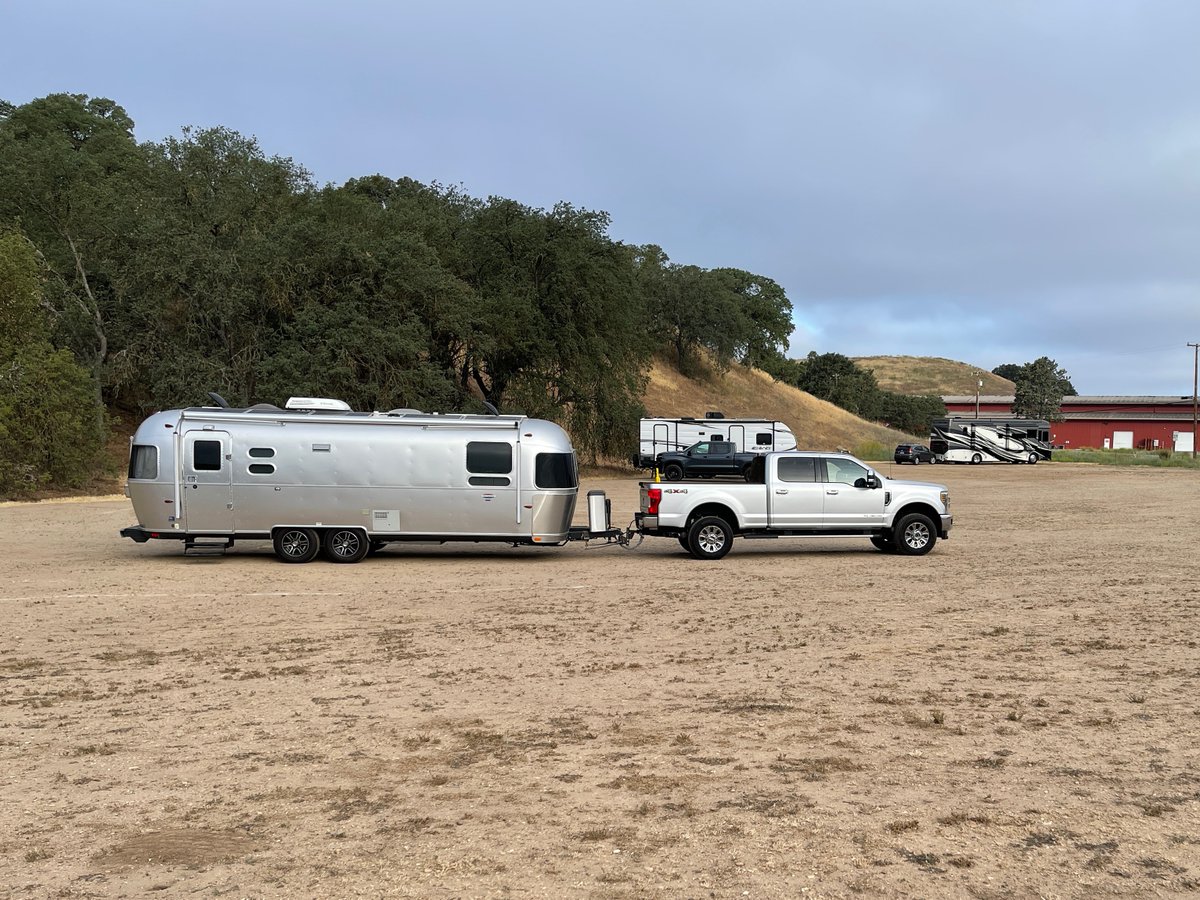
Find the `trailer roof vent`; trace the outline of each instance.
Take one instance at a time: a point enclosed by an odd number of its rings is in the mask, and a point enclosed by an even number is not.
[[[351,412],[351,407],[345,402],[337,399],[305,397],[292,397],[287,400],[285,408],[289,410],[305,410],[335,412]]]

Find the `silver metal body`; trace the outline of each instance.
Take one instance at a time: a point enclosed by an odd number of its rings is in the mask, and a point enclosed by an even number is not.
[[[223,536],[266,539],[280,526],[362,528],[372,540],[490,540],[553,545],[566,541],[579,487],[574,452],[566,432],[551,422],[516,416],[435,415],[401,411],[394,413],[312,412],[257,408],[234,410],[204,407],[160,412],[143,421],[133,438],[127,490],[142,530],[149,537]]]

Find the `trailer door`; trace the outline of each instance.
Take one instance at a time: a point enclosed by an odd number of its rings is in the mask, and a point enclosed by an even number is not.
[[[188,533],[210,532],[221,533],[233,533],[234,519],[232,484],[232,459],[230,437],[227,432],[204,430],[187,432],[184,436],[183,449],[181,495],[184,517],[184,527]]]

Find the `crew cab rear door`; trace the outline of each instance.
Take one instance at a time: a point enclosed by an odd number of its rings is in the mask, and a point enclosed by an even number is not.
[[[823,471],[818,457],[777,455],[768,457],[768,476],[767,480],[769,513],[768,527],[783,530],[814,528],[822,527],[826,485],[823,481]]]

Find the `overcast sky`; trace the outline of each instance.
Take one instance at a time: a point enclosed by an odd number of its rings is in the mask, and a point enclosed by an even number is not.
[[[223,125],[257,137],[266,153],[293,157],[322,184],[374,173],[458,185],[474,196],[500,195],[546,209],[561,200],[610,213],[615,240],[660,244],[675,263],[746,268],[782,283],[795,309],[791,352],[941,356],[987,368],[1049,356],[1066,368],[1080,394],[1191,394],[1194,352],[1185,345],[1200,340],[1200,3],[1189,0],[943,0],[656,2],[541,0],[405,2],[229,2],[9,1],[0,8],[0,98],[19,103],[59,91],[109,97],[127,108],[140,140],[158,140],[184,127]]]

